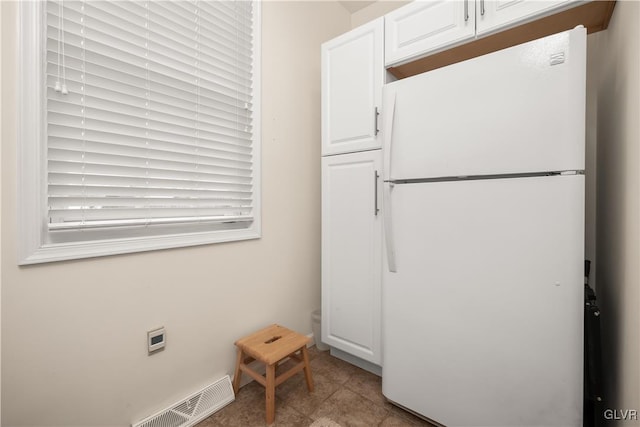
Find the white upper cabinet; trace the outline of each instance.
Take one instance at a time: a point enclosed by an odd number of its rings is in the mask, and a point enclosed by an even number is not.
[[[378,119],[381,102],[382,87],[384,82],[384,48],[383,44],[384,22],[383,17],[371,22],[323,44],[321,48],[322,62],[322,154],[327,155],[368,150],[382,147],[378,135]]]
[[[555,12],[563,8],[572,7],[585,2],[573,0],[547,0],[543,1],[537,0],[477,0],[477,35],[484,35],[542,17],[543,15]]]
[[[475,0],[454,1],[450,0],[429,0],[427,1],[415,1],[390,13],[385,16],[385,64],[389,66],[396,65],[439,50],[473,39],[475,35]]]

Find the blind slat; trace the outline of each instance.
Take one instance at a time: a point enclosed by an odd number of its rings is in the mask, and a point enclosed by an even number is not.
[[[59,125],[55,126],[49,126],[48,130],[50,139],[55,138],[73,141],[88,142],[97,142],[111,144],[125,147],[131,145],[139,147],[148,145],[147,143],[152,144],[159,150],[164,150],[181,152],[187,152],[193,147],[189,140],[186,144],[181,141],[176,142],[144,136],[139,137],[116,134],[106,131],[84,130],[66,126]],[[210,150],[200,152],[204,154],[209,153],[214,154],[220,158],[232,159],[236,157],[246,159],[250,157],[252,149],[250,146],[236,145],[221,143],[215,141],[201,140],[198,146],[200,150]]]
[[[138,195],[140,190],[137,188],[110,186],[105,185],[101,186],[96,185],[92,186],[86,185],[58,184],[51,184],[50,189],[50,195],[58,197],[78,197],[82,196],[99,197],[106,197],[115,194],[121,195],[124,197],[132,196],[133,197]],[[239,199],[250,200],[251,192],[247,191],[220,190],[196,189],[185,189],[175,188],[172,192],[176,198],[210,198],[233,199]],[[145,194],[149,196],[165,196],[164,188],[145,187]]]
[[[127,123],[117,121],[117,115],[105,116],[101,116],[106,120],[101,120],[88,117],[84,119],[80,116],[72,115],[53,111],[49,113],[50,127],[58,125],[77,129],[80,134],[85,130],[97,131],[119,135],[114,133],[114,126],[119,126],[118,132],[125,137],[132,137],[165,140],[172,142],[184,144],[196,139],[194,135],[186,135],[179,133],[180,129],[163,126],[155,129],[153,125],[157,124],[161,126],[161,124],[152,120],[148,120],[149,126],[145,126],[146,122],[142,119],[135,121],[133,117],[128,118]],[[244,146],[251,146],[250,142],[243,138],[226,135],[216,134],[205,131],[199,131],[200,135],[198,141],[203,141],[206,145],[209,140],[216,145],[223,147]]]
[[[209,223],[220,223],[249,222],[253,221],[253,216],[249,215],[241,216],[225,215],[223,216],[200,216],[195,218],[191,217],[143,218],[145,219],[124,219],[117,221],[101,220],[94,220],[90,222],[78,221],[71,221],[63,223],[54,223],[49,226],[50,230],[72,230],[82,228],[88,229],[93,228],[103,228],[134,227],[147,226],[157,224],[178,224],[194,222],[206,224]]]
[[[92,175],[114,176],[125,178],[134,178],[176,180],[192,180],[211,183],[216,182],[224,182],[236,184],[249,184],[252,180],[250,176],[237,174],[231,175],[222,173],[204,172],[189,170],[168,170],[159,168],[154,165],[147,167],[139,167],[124,165],[116,165],[99,163],[77,162],[70,160],[58,160],[54,158],[48,161],[49,170],[53,173],[62,173],[80,175]]]
[[[155,188],[159,189],[163,188],[178,189],[201,189],[225,191],[251,191],[252,183],[233,183],[218,181],[213,181],[209,182],[203,181],[195,182],[188,179],[167,179],[147,177],[142,178],[138,177],[110,175],[77,174],[59,173],[51,172],[49,175],[49,181],[51,185],[106,186],[136,188],[142,189],[149,188]]]
[[[142,168],[150,177],[155,171],[159,170],[177,173],[186,173],[204,176],[224,176],[231,180],[236,180],[241,183],[251,176],[251,171],[250,167],[240,168],[235,168],[220,166],[215,166],[197,163],[179,162],[152,159],[143,161],[136,157],[114,156],[92,153],[73,153],[73,158],[68,150],[52,150],[49,154],[49,161],[52,162],[56,161],[65,162],[61,167],[69,168],[65,172],[69,173],[73,172],[80,173],[91,171],[93,166],[102,168],[112,166],[122,166],[130,168]],[[55,169],[54,165],[51,169]]]
[[[85,152],[94,153],[97,155],[123,155],[123,153],[133,158],[148,158],[156,160],[175,161],[179,161],[185,163],[199,163],[214,166],[233,168],[250,168],[251,164],[250,160],[252,156],[245,154],[224,153],[224,157],[219,155],[214,155],[214,151],[201,147],[186,146],[182,151],[171,150],[171,151],[156,147],[150,152],[146,141],[139,145],[107,144],[98,142],[83,140],[62,139],[54,137],[50,139],[49,150],[66,150],[69,152]]]

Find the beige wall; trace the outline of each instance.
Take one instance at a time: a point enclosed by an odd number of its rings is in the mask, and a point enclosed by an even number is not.
[[[638,25],[640,21],[640,2],[618,1],[608,30],[600,34],[596,40],[600,67],[599,72],[597,124],[598,129],[597,176],[597,249],[598,268],[597,272],[598,296],[602,317],[603,354],[605,375],[605,407],[613,409],[640,409],[640,164],[640,86],[640,33]],[[620,426],[640,425],[640,421],[630,422],[619,421]]]
[[[263,2],[263,107],[262,114],[263,238],[259,240],[56,263],[19,268],[16,261],[16,225],[15,32],[15,3],[2,2],[2,293],[2,426],[127,426],[232,371],[234,360],[234,339],[274,321],[307,334],[311,332],[310,312],[320,306],[320,44],[350,28],[350,15],[336,2]],[[146,350],[146,331],[163,324],[167,330],[167,350],[148,358]]]
[[[380,0],[360,10],[353,13],[351,17],[351,27],[354,28],[364,24],[404,5],[411,2],[410,1],[400,0]]]

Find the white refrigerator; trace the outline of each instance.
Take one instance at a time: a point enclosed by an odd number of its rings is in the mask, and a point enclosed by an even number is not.
[[[445,426],[582,426],[584,186],[586,30],[578,28],[389,84],[384,88],[384,233],[386,252],[383,280],[383,394],[392,402]]]

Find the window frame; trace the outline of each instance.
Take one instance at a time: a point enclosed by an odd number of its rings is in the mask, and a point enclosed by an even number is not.
[[[167,227],[165,235],[108,238],[109,230],[105,230],[104,235],[93,240],[82,240],[51,244],[47,224],[47,173],[46,94],[45,90],[46,74],[44,68],[46,33],[44,29],[43,10],[46,2],[19,2],[17,44],[18,86],[17,155],[18,265],[24,265],[173,248],[261,238],[261,95],[261,3],[254,0],[254,30],[253,82],[254,86],[253,101],[253,119],[254,129],[252,145],[253,153],[253,204],[254,220],[248,228],[199,231],[176,230],[175,226]]]

